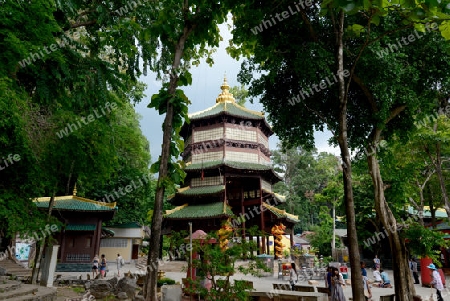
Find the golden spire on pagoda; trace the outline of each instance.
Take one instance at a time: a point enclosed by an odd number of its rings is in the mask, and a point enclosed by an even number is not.
[[[77,192],[76,183],[75,183],[73,191],[73,196],[76,196]]]
[[[229,88],[230,88],[227,82],[226,75],[224,76],[224,80],[220,88],[222,89],[222,91],[216,99],[216,103],[229,102],[235,102],[235,100],[233,96],[233,94],[229,93]]]

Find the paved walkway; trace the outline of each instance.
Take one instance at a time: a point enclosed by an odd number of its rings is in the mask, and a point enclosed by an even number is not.
[[[287,278],[283,279],[278,279],[278,277],[273,275],[258,278],[253,276],[237,273],[230,279],[237,280],[246,280],[253,281],[255,289],[262,291],[270,292],[273,283],[288,283]],[[174,261],[172,262],[163,262],[159,269],[165,272],[165,277],[171,278],[180,283],[182,278],[186,278],[187,263],[183,261]],[[373,300],[378,301],[380,296],[395,294],[394,288],[386,288],[372,287]],[[415,284],[416,294],[422,296],[423,301],[429,301],[429,296],[433,290],[435,301],[436,299],[435,289],[426,288]],[[62,278],[77,277],[81,276],[83,280],[87,278],[86,273],[76,272],[69,272],[65,273],[55,273],[62,276]],[[133,273],[142,272],[142,270],[138,269],[133,262],[132,264],[125,264],[121,271],[121,275],[125,272],[129,271]],[[109,279],[117,275],[116,264],[111,262],[109,265],[109,272],[106,278]],[[344,287],[344,293],[347,298],[348,299],[352,297],[351,286],[348,285]],[[442,293],[444,300],[450,300],[450,288],[446,288]],[[387,270],[391,283],[395,286],[393,279],[393,274],[392,270]],[[372,275],[372,270],[367,268],[368,276]],[[325,286],[324,281],[318,281],[320,286]],[[450,279],[448,276],[446,280],[448,287]],[[307,285],[309,284],[305,281],[298,284]]]

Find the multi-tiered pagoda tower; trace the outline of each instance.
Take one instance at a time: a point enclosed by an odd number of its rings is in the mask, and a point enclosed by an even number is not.
[[[273,192],[272,186],[282,179],[272,170],[268,139],[273,133],[270,126],[266,121],[263,113],[247,109],[236,103],[225,79],[221,87],[222,93],[217,97],[215,105],[203,111],[189,114],[190,122],[183,125],[181,134],[185,141],[185,148],[182,155],[186,165],[185,170],[187,174],[184,184],[169,200],[177,208],[168,210],[164,216],[164,227],[166,231],[188,230],[188,223],[192,222],[193,232],[200,229],[206,232],[219,229],[225,220],[230,220],[231,226],[246,229],[255,225],[270,237],[273,225],[284,224],[287,232],[293,233],[293,226],[298,221],[297,217],[275,207],[285,202],[284,197]],[[261,242],[258,238],[262,253],[266,253],[269,243],[264,235]],[[291,234],[291,247],[293,243]]]

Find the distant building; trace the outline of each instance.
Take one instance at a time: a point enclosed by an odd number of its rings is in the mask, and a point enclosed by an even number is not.
[[[305,239],[300,237],[300,235],[294,235],[293,239],[294,243],[294,246],[300,249],[306,250],[310,250],[310,248],[311,246],[309,241]]]
[[[138,259],[141,244],[145,234],[144,231],[144,227],[135,222],[131,222],[129,223],[112,225],[104,228],[114,233],[114,236],[107,238],[102,238],[100,244],[100,254],[105,254],[108,261],[112,261],[116,259],[118,253],[124,258],[125,262],[130,262]]]

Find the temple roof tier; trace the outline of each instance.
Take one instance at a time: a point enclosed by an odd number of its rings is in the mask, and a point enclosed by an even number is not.
[[[263,206],[272,213],[276,216],[281,219],[285,219],[289,222],[294,223],[298,223],[299,221],[298,216],[291,214],[288,213],[284,210],[277,208],[266,203],[263,203]]]
[[[215,203],[203,204],[200,205],[186,204],[179,206],[171,210],[167,210],[164,216],[165,219],[191,219],[212,218],[216,218],[229,217],[234,215],[230,207],[224,202],[213,202]]]
[[[223,159],[224,160],[217,160],[198,163],[187,163],[185,169],[186,172],[193,171],[198,171],[205,170],[216,169],[222,166],[225,166],[234,169],[241,170],[247,170],[252,172],[259,171],[266,171],[270,172],[280,181],[283,179],[276,173],[270,165],[257,163],[243,162],[235,161],[231,161]]]
[[[225,185],[212,185],[212,186],[190,187],[189,186],[178,189],[178,190],[175,195],[171,195],[166,199],[170,200],[175,196],[179,197],[183,197],[183,196],[187,197],[211,195],[219,194],[225,191]]]
[[[53,209],[58,210],[76,211],[95,212],[108,212],[117,210],[116,202],[108,203],[100,202],[88,199],[73,195],[68,196],[63,196],[55,197],[54,202]],[[35,203],[38,208],[49,208],[50,197],[40,197],[35,199]]]
[[[202,125],[214,123],[223,123],[227,122],[248,126],[248,125],[257,126],[270,137],[273,133],[271,127],[266,120],[263,112],[256,111],[248,109],[236,103],[234,97],[229,91],[229,86],[225,78],[221,87],[222,91],[217,98],[215,105],[199,112],[188,114],[189,122],[185,122],[180,132],[181,136],[186,139],[191,129]]]

